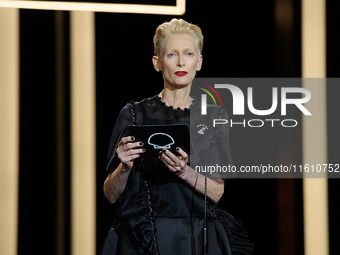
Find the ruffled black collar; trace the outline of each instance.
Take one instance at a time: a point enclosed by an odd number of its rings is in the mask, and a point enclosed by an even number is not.
[[[154,97],[156,100],[163,108],[168,109],[173,111],[182,112],[189,112],[192,107],[193,107],[195,101],[194,97],[191,104],[188,108],[186,108],[182,109],[178,107],[179,108],[174,108],[173,106],[169,106],[164,102],[163,102],[161,97],[159,97],[158,92]]]

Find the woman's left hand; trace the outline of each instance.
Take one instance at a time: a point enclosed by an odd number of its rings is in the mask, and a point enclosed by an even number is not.
[[[197,172],[187,164],[188,162],[188,157],[187,153],[180,148],[176,148],[176,150],[181,156],[177,156],[167,149],[163,149],[160,153],[159,159],[163,161],[170,171],[186,182],[194,189],[199,192],[203,196],[205,192],[205,180],[204,176]],[[214,203],[218,202],[222,196],[224,191],[224,179],[212,179],[208,178],[207,193],[209,200]]]
[[[177,146],[176,150],[180,155],[181,156],[177,156],[170,151],[166,149],[163,149],[160,153],[159,159],[163,161],[165,165],[169,168],[169,170],[175,174],[180,177],[185,174],[188,168],[187,161],[188,163],[188,155],[185,151],[178,147]]]

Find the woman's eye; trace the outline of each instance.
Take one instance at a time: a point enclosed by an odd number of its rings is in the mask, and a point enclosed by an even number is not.
[[[194,56],[194,53],[190,52],[186,54],[189,56]]]
[[[168,57],[172,57],[176,55],[174,53],[170,53],[169,55],[168,53]]]

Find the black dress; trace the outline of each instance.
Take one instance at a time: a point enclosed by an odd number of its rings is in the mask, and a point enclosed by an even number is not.
[[[173,255],[182,255],[203,254],[203,231],[204,199],[183,181],[169,171],[167,167],[158,159],[141,158],[136,160],[130,173],[126,188],[116,205],[115,219],[102,251],[102,254],[142,255],[146,254]],[[117,119],[111,138],[108,158],[107,169],[114,169],[119,165],[119,160],[115,154],[116,147],[121,138],[128,135],[127,126],[133,124],[141,125],[154,124],[174,124],[185,123],[190,124],[191,138],[195,153],[189,157],[192,165],[199,163],[199,152],[196,148],[209,148],[213,150],[212,157],[221,164],[233,164],[228,138],[229,132],[227,125],[223,125],[219,128],[212,128],[212,118],[228,118],[224,108],[209,106],[210,113],[203,118],[200,115],[200,103],[195,100],[189,109],[174,109],[164,104],[157,95],[137,103],[129,103],[121,111]],[[234,220],[233,216],[222,210],[215,204],[208,203],[207,216],[207,255],[252,254],[252,245],[249,241],[245,230],[240,223]]]

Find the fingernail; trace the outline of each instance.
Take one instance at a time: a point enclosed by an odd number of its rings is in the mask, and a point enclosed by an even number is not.
[[[162,155],[163,151],[160,151],[159,154]]]
[[[132,142],[134,140],[136,139],[133,137],[131,137]]]
[[[143,142],[138,143],[142,146],[143,144]]]
[[[146,150],[145,148],[142,149],[144,153]]]
[[[166,151],[166,149],[162,149],[162,152],[165,153]]]
[[[178,148],[177,146],[176,151],[179,151],[179,147]]]

